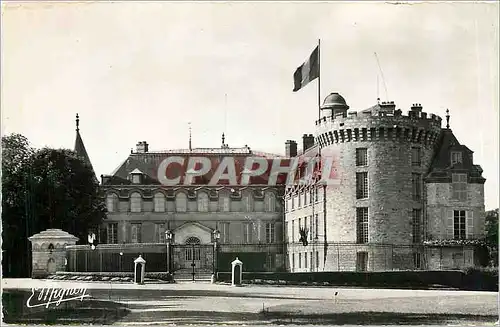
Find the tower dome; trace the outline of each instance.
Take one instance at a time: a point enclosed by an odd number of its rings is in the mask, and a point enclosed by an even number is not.
[[[321,105],[321,109],[349,109],[349,107],[346,103],[345,99],[338,93],[334,92],[327,96],[324,101],[322,107]]]

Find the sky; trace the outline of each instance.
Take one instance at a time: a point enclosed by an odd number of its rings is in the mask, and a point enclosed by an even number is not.
[[[118,3],[2,3],[1,92],[2,134],[21,133],[36,147],[73,148],[75,139],[75,114],[80,114],[80,132],[97,175],[110,174],[128,155],[138,141],[147,141],[151,150],[187,148],[191,123],[193,147],[220,147],[222,133],[226,133],[226,144],[237,147],[247,145],[256,150],[283,154],[286,139],[296,140],[300,147],[303,133],[314,134],[318,99],[317,80],[298,92],[293,92],[293,72],[309,55],[321,38],[321,100],[332,92],[341,93],[352,110],[363,110],[375,104],[378,95],[384,101],[393,101],[406,114],[412,103],[422,103],[424,111],[442,116],[445,125],[445,109],[450,109],[450,125],[458,140],[474,151],[474,162],[482,166],[485,179],[485,204],[487,210],[499,207],[498,52],[498,3],[345,3],[239,2],[235,3],[183,2],[129,2]]]

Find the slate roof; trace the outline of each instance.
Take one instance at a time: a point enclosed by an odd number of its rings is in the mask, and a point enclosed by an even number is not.
[[[441,130],[441,131],[436,152],[434,157],[428,174],[426,178],[426,182],[450,182],[452,172],[461,173],[467,173],[469,176],[469,183],[484,183],[486,179],[482,177],[483,169],[478,165],[474,165],[473,160],[473,151],[464,145],[460,144],[458,140],[453,133],[451,129],[445,128]],[[462,151],[462,163],[451,165],[451,151]]]
[[[76,132],[76,138],[75,143],[74,150],[78,156],[80,156],[86,163],[90,165],[90,169],[91,168],[94,175],[94,178],[97,182],[98,180],[96,176],[91,162],[87,152],[80,134],[79,129],[77,129]]]
[[[245,162],[248,157],[260,157],[268,159],[268,171],[261,176],[250,177],[250,184],[257,184],[262,185],[267,184],[272,165],[272,158],[282,158],[282,165],[286,165],[287,161],[285,156],[263,152],[254,151],[247,147],[237,148],[209,148],[181,149],[160,151],[156,151],[141,153],[131,153],[128,157],[112,174],[107,176],[103,185],[127,185],[132,183],[129,179],[129,174],[138,170],[144,174],[141,184],[145,185],[152,184],[161,184],[158,180],[158,168],[161,162],[168,157],[177,156],[185,158],[183,165],[173,163],[168,166],[166,172],[167,178],[175,178],[181,174],[181,179],[180,183],[183,183],[183,173],[187,171],[187,166],[189,157],[197,157],[201,156],[209,158],[211,165],[209,172],[202,176],[194,177],[192,185],[207,185],[224,157],[232,157],[235,161],[235,167],[239,185],[241,174],[244,169]],[[279,174],[276,182],[283,185],[286,181],[286,174]],[[230,185],[228,180],[220,180],[218,185]],[[254,163],[254,170],[258,167],[258,163]],[[198,164],[195,169],[202,168]]]

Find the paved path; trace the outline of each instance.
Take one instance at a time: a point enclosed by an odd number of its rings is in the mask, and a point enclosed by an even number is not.
[[[344,326],[368,321],[375,325],[380,325],[390,322],[405,322],[405,325],[417,324],[454,323],[479,323],[479,325],[491,324],[496,320],[498,297],[497,292],[483,292],[424,290],[367,289],[359,288],[268,286],[251,285],[240,287],[233,287],[229,285],[198,282],[183,282],[172,284],[147,284],[143,285],[110,283],[20,279],[2,279],[3,290],[15,289],[48,288],[87,288],[92,298],[122,303],[129,309],[130,313],[115,323],[119,325],[164,324],[244,324],[251,325],[276,322],[280,324],[313,321],[317,324],[335,325],[335,321]]]

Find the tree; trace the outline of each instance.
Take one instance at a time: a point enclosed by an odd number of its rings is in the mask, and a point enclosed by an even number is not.
[[[37,197],[36,201],[32,204],[37,214],[37,218],[34,224],[35,228],[40,231],[50,228],[58,228],[68,232],[78,237],[79,243],[86,244],[88,231],[96,229],[105,217],[106,210],[103,201],[99,194],[99,187],[91,167],[87,164],[72,151],[64,149],[54,149],[44,148],[35,153],[31,162],[31,170],[28,177],[32,191]]]
[[[485,240],[487,245],[489,254],[490,264],[494,266],[498,266],[498,235],[499,209],[494,209],[496,210],[491,210],[486,212],[485,224],[486,236]]]
[[[26,209],[26,198],[27,192],[25,180],[25,173],[28,169],[29,163],[34,153],[34,149],[29,144],[28,140],[23,136],[19,134],[10,134],[12,135],[2,137],[2,249],[4,250],[2,263],[3,267],[3,272],[7,275],[23,275],[23,268],[29,264],[29,242],[26,238],[30,236],[29,226],[26,222],[28,218],[28,213]]]
[[[85,244],[87,240],[87,234],[89,230],[95,230],[105,217],[106,210],[102,199],[99,194],[99,187],[91,167],[72,151],[64,149],[55,149],[45,148],[36,151],[29,147],[28,140],[19,134],[2,137],[2,146],[4,159],[2,163],[2,206],[3,248],[4,252],[3,271],[12,276],[25,276],[29,274],[29,255],[30,243],[26,238],[49,228],[58,228],[77,236],[80,244]]]

